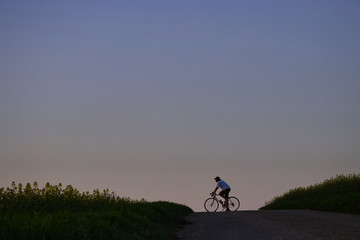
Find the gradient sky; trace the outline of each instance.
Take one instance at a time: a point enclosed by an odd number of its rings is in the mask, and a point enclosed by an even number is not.
[[[119,195],[139,199],[172,201],[188,205],[196,211],[203,211],[203,202],[215,186],[214,177],[218,175],[232,186],[232,194],[240,198],[243,209],[257,209],[267,201],[291,188],[310,185],[340,174],[360,173],[360,2],[356,0],[252,1],[25,1],[2,0],[0,7],[0,187],[9,187],[12,181],[25,183],[37,181],[41,187],[47,182],[69,184],[83,191],[108,188]]]

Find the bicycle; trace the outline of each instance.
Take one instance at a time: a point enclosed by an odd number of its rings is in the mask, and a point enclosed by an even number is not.
[[[216,194],[210,194],[212,197],[205,200],[204,205],[205,210],[208,212],[214,212],[218,210],[220,203],[222,206],[224,211],[226,208],[225,202],[224,202],[216,197],[220,195],[215,193]],[[230,210],[231,211],[235,211],[240,207],[240,203],[239,199],[233,196],[232,196],[228,198],[228,206]]]

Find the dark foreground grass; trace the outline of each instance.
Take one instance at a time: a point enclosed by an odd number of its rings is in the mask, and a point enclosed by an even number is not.
[[[175,239],[175,231],[183,222],[183,217],[193,210],[183,205],[167,202],[148,202],[144,200],[137,201],[119,197],[107,190],[102,191],[96,190],[91,193],[81,193],[69,185],[64,189],[59,185],[52,186],[48,184],[42,189],[38,188],[36,183],[32,186],[28,183],[24,189],[20,183],[17,187],[14,182],[11,188],[0,188],[0,239],[130,239],[167,239]]]
[[[334,178],[329,179],[319,184],[312,185],[308,187],[300,187],[289,191],[280,196],[276,197],[270,201],[266,203],[264,207],[260,208],[261,210],[280,209],[302,209],[349,213],[356,214],[360,214],[360,174],[353,174],[349,175],[339,175]]]

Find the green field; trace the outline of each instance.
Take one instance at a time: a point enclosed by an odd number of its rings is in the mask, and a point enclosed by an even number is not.
[[[132,200],[128,198],[122,198],[107,190],[81,193],[75,188],[69,185],[62,189],[62,184],[56,185],[47,184],[44,188],[40,189],[35,181],[34,185],[28,184],[24,187],[13,182],[11,187],[0,188],[0,239],[130,239],[151,239],[162,240],[175,239],[175,230],[184,223],[183,217],[192,211],[189,207],[175,203],[165,202],[148,202],[144,200]]]
[[[296,188],[289,191],[280,196],[276,197],[270,201],[265,203],[264,207],[260,208],[261,210],[280,209],[304,209],[347,213],[360,214],[360,174],[353,174],[349,175],[337,175],[336,177],[326,180],[321,183],[305,187]]]

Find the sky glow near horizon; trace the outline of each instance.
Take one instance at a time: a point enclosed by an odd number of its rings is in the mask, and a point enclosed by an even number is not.
[[[257,209],[275,196],[295,187],[311,185],[339,174],[359,173],[360,167],[360,1],[276,1],[142,1],[1,1],[0,9],[0,187],[9,187],[12,181],[25,183],[32,182],[71,185],[82,191],[108,188],[121,196],[139,199],[172,201],[188,205],[196,211],[203,211],[202,203],[215,186],[214,177],[218,175],[232,186],[232,194],[238,196],[242,203],[241,209]]]

